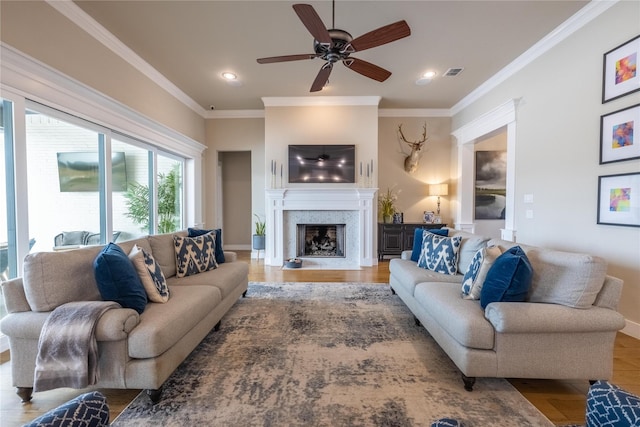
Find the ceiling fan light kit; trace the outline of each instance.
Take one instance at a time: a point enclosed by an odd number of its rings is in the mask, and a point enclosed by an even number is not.
[[[376,29],[354,39],[347,31],[333,28],[327,29],[314,8],[307,4],[294,4],[293,8],[297,15],[314,39],[314,53],[290,55],[262,58],[257,59],[257,63],[264,64],[320,58],[325,61],[312,84],[310,92],[316,92],[322,90],[328,82],[334,63],[341,61],[348,68],[364,76],[380,82],[384,81],[391,76],[391,72],[369,62],[350,56],[351,54],[392,42],[411,35],[411,31],[407,23],[403,20]],[[335,1],[333,7],[335,17]]]

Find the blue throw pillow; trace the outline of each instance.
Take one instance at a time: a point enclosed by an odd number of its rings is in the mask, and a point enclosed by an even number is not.
[[[197,237],[206,234],[210,232],[215,231],[215,250],[214,250],[216,262],[218,264],[224,263],[225,259],[224,252],[222,246],[222,239],[221,235],[222,231],[221,229],[209,230],[192,228],[188,228],[188,237]]]
[[[519,246],[514,246],[506,251],[497,258],[489,270],[485,279],[480,295],[481,307],[484,309],[489,303],[502,301],[521,302],[526,300],[533,275],[533,270],[529,261],[523,249]]]
[[[424,233],[422,249],[418,262],[418,267],[424,268],[435,272],[452,275],[457,273],[458,252],[460,248],[462,237],[460,236],[446,237],[427,232],[428,233]]]
[[[411,260],[415,262],[418,262],[422,248],[423,236],[425,231],[438,235],[443,236],[448,236],[448,229],[430,229],[416,228],[414,232],[414,236]]]
[[[93,264],[95,277],[102,300],[118,302],[123,308],[131,308],[135,310],[139,313],[143,312],[147,303],[147,296],[144,288],[136,270],[128,257],[120,247],[113,243],[109,243],[97,256]]]

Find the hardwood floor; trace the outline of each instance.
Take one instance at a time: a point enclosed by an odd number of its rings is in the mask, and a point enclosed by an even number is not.
[[[589,383],[585,381],[570,381],[513,379],[509,382],[556,425],[575,424],[584,423],[585,403]],[[355,271],[337,270],[284,270],[278,267],[264,266],[263,260],[249,260],[249,251],[238,251],[239,258],[249,263],[250,267],[249,280],[260,282],[349,282],[388,283],[389,269],[389,260],[381,261],[378,266]],[[0,353],[0,427],[8,427],[19,426],[83,392],[71,389],[64,389],[38,393],[30,403],[22,404],[11,384],[9,353]],[[633,393],[640,395],[640,341],[629,336],[619,333],[616,339],[614,353],[614,373],[612,382]],[[139,390],[100,389],[108,398],[112,421],[139,392]]]

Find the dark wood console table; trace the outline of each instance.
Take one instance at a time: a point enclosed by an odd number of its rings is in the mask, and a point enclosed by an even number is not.
[[[385,255],[400,255],[404,250],[412,250],[415,231],[417,228],[428,229],[438,229],[447,225],[445,224],[413,223],[392,224],[394,223],[378,223],[378,259],[382,260]]]

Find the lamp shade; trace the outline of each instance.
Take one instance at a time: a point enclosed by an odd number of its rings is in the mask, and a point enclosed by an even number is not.
[[[429,195],[432,196],[444,196],[448,195],[448,184],[430,184],[429,187]]]

